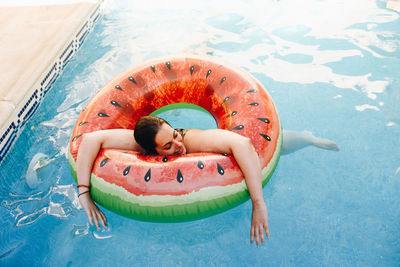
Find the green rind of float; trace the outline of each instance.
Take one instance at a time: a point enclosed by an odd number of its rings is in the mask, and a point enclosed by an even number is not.
[[[179,222],[190,221],[207,217],[223,212],[240,204],[246,201],[250,197],[246,189],[229,197],[222,197],[207,201],[200,201],[186,204],[165,206],[145,206],[138,203],[133,203],[128,201],[124,201],[121,197],[111,193],[107,193],[103,191],[113,190],[114,185],[107,184],[103,179],[92,174],[91,179],[91,192],[90,192],[92,199],[105,208],[123,216],[142,221],[157,222],[161,222],[165,223],[170,222]],[[75,161],[69,157],[69,162],[74,179],[77,181]],[[114,193],[119,193],[116,189]],[[174,196],[170,196],[170,198],[174,198]]]
[[[143,221],[160,222],[179,222],[190,221],[207,217],[226,211],[243,203],[249,199],[249,194],[244,182],[232,185],[215,187],[210,190],[214,194],[219,191],[220,197],[214,198],[208,200],[194,201],[191,196],[200,192],[193,192],[183,196],[186,199],[193,201],[189,203],[182,202],[178,203],[176,199],[181,200],[182,196],[161,196],[165,201],[159,206],[150,206],[132,202],[126,200],[121,197],[121,190],[125,191],[125,194],[131,194],[121,187],[106,182],[92,173],[91,180],[91,195],[93,199],[105,208],[124,216]],[[277,147],[272,158],[270,163],[262,170],[262,183],[264,187],[267,184],[273,174],[279,160],[282,142],[282,131],[280,131]],[[69,162],[71,170],[75,180],[77,182],[76,171],[76,164],[71,154],[69,152]],[[235,193],[229,193],[228,187],[239,188],[240,190]],[[141,196],[138,198],[153,198],[151,197]],[[174,203],[168,206],[168,202]]]
[[[212,116],[209,111],[208,111],[202,107],[194,104],[188,103],[173,103],[175,104],[170,104],[162,107],[156,110],[149,115],[152,116],[156,116],[164,112],[176,109],[192,109],[200,111]]]

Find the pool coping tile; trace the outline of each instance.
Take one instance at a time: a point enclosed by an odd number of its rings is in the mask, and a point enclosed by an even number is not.
[[[0,51],[0,57],[5,60],[0,61],[0,78],[4,81],[0,86],[0,164],[21,132],[25,124],[34,113],[65,67],[81,46],[94,26],[101,16],[101,5],[104,0],[99,0],[95,2],[81,2],[72,4],[60,5],[34,6],[0,7],[0,34],[1,38]]]

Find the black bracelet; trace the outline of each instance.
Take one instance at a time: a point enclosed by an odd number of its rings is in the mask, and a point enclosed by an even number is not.
[[[89,190],[86,191],[78,194],[78,198],[82,195],[91,191]]]

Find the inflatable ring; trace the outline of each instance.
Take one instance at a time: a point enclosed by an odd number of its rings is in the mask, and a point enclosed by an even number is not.
[[[165,109],[188,105],[204,108],[215,118],[218,128],[226,129],[250,138],[260,159],[263,185],[267,183],[279,160],[282,138],[279,118],[272,100],[260,83],[248,73],[240,69],[214,59],[201,57],[176,57],[152,61],[124,72],[105,85],[90,101],[81,113],[74,127],[70,142],[69,161],[72,173],[76,181],[76,160],[82,134],[105,129],[123,128],[132,130],[140,117]],[[101,149],[93,166],[91,177],[91,196],[100,205],[119,214],[139,220],[161,222],[178,222],[199,219],[225,211],[238,205],[249,199],[249,195],[243,175],[233,156],[225,154],[197,153],[180,156],[142,155],[137,152],[112,149]]]

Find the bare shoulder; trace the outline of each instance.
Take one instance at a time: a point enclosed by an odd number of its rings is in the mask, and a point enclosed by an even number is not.
[[[227,153],[231,153],[231,145],[236,142],[240,142],[244,137],[233,132],[227,130],[219,129],[201,130],[197,129],[190,129],[185,136],[185,145],[189,153],[204,152]]]

